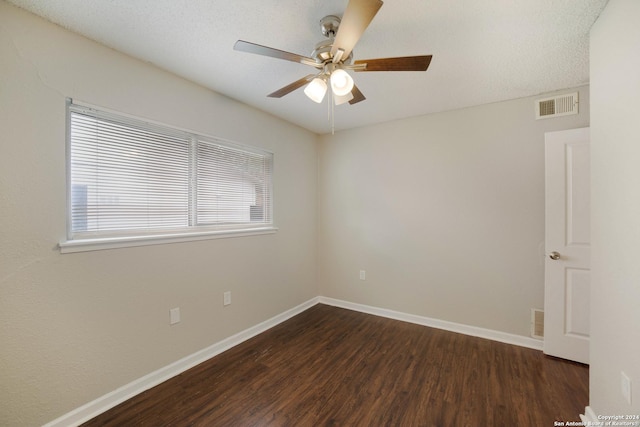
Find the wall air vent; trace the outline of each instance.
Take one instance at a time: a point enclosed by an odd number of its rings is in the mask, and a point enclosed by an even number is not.
[[[569,115],[578,114],[578,92],[568,94],[542,99],[535,101],[536,113],[536,119],[548,118]]]
[[[543,339],[544,335],[544,311],[537,309],[531,309],[531,337],[539,339]]]

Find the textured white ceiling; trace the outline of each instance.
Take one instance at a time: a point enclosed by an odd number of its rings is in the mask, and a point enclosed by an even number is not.
[[[356,84],[368,99],[355,105],[343,105],[335,107],[335,129],[339,130],[408,117],[528,96],[589,83],[588,31],[608,0],[387,0],[354,49],[354,59],[432,54],[433,58],[428,72],[383,72],[353,73]],[[8,0],[13,3],[60,25],[110,47],[146,61],[240,101],[258,108],[320,134],[330,132],[326,103],[316,104],[309,100],[300,89],[280,99],[266,98],[267,94],[315,71],[309,66],[232,50],[235,41],[240,39],[308,56],[317,42],[323,39],[318,22],[326,14],[342,15],[349,0]]]

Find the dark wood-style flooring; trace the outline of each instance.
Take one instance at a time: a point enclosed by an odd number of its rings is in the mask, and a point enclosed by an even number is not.
[[[317,305],[291,319],[119,405],[88,422],[84,426],[408,426],[553,426],[555,421],[579,421],[579,415],[588,403],[588,366],[545,356],[539,351],[444,331],[324,305]]]

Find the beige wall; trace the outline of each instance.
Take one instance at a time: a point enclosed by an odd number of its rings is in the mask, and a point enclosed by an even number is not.
[[[591,30],[592,128],[592,267],[591,322],[592,328],[590,382],[590,405],[597,415],[640,414],[640,25],[640,3],[636,0],[611,0]],[[626,402],[621,393],[621,370],[632,380],[632,406]]]
[[[530,308],[542,308],[544,287],[543,243],[544,237],[544,132],[589,126],[589,92],[587,86],[578,88],[580,99],[580,115],[535,121],[533,97],[386,123],[321,137],[319,196],[319,287],[322,295],[368,305],[515,334],[530,336]],[[359,270],[366,270],[366,281],[359,280]]]
[[[142,376],[317,296],[316,275],[316,135],[71,33],[0,1],[0,286],[0,426],[30,426],[43,424]],[[55,244],[65,237],[65,97],[242,143],[263,147],[275,153],[275,219],[279,230],[276,234],[60,255]],[[169,308],[181,308],[182,323],[169,327]],[[222,292],[232,290],[233,304],[222,308]]]

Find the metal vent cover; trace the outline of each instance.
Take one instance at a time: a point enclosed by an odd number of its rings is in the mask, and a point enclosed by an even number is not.
[[[543,339],[544,335],[544,311],[539,309],[531,309],[531,336],[534,338]]]
[[[569,115],[578,114],[578,92],[547,98],[536,100],[535,104],[536,110],[536,119],[548,118]]]

